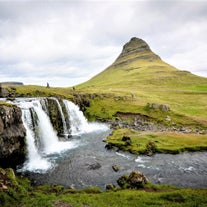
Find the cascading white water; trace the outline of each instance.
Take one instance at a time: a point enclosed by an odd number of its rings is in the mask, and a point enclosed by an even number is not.
[[[79,107],[72,102],[67,100],[63,100],[63,102],[65,105],[68,115],[71,129],[71,133],[72,135],[76,135],[80,134],[87,133],[94,131],[103,130],[107,130],[108,128],[107,126],[102,124],[96,123],[88,123],[88,122],[83,113],[79,108]]]
[[[60,103],[57,98],[51,98],[56,101],[58,108],[59,111],[61,116],[63,126],[64,136],[66,139],[68,135],[68,129],[67,128],[65,119],[62,108],[60,104]]]
[[[22,108],[22,119],[24,126],[26,130],[26,139],[28,152],[27,156],[27,160],[23,167],[20,171],[26,171],[24,170],[33,171],[37,171],[42,170],[44,171],[48,169],[52,166],[50,162],[48,162],[48,160],[42,157],[39,153],[37,148],[35,144],[35,136],[32,130],[31,131],[32,125],[32,121],[31,114],[29,108],[32,106],[31,103],[23,103],[20,105]]]
[[[84,116],[82,111],[80,111],[79,107],[73,103],[69,101],[65,100],[63,100],[63,102],[65,105],[67,111],[70,124],[71,129],[71,133],[74,135],[76,135],[80,133],[86,133],[89,128],[88,122],[87,120]]]
[[[39,100],[37,100],[34,106],[34,109],[38,117],[38,124],[40,132],[41,140],[40,140],[43,147],[43,149],[46,154],[51,153],[56,151],[56,148],[59,141],[55,131],[54,130],[49,118],[45,112],[42,108],[42,107]]]
[[[34,171],[43,172],[49,169],[54,166],[54,161],[55,157],[58,157],[61,152],[77,147],[78,142],[80,141],[76,140],[60,141],[58,138],[57,133],[54,129],[51,122],[49,117],[48,104],[47,100],[43,98],[34,98],[30,99],[17,99],[15,103],[17,105],[22,109],[22,118],[26,131],[27,149],[28,153],[27,158],[28,158],[23,167],[20,171]],[[67,125],[62,122],[63,124],[64,131],[71,132],[71,135],[76,135],[90,132],[94,131],[105,130],[109,129],[106,125],[95,123],[89,123],[77,106],[73,103],[67,100],[63,100],[69,119],[71,129],[67,129]],[[58,110],[62,113],[61,118],[65,120],[63,113],[62,108],[60,104],[57,99],[54,99],[57,103]]]
[[[59,153],[77,146],[77,141],[59,141],[55,131],[46,112],[43,109],[39,99],[28,99],[23,101],[16,103],[22,110],[22,118],[26,131],[26,135],[28,155],[28,159],[20,171],[45,171],[52,167],[52,161],[43,157],[47,155]],[[35,134],[32,130],[33,128],[32,119],[30,111],[31,107],[34,110],[37,116],[37,122],[39,134],[40,148],[38,149],[35,143]]]

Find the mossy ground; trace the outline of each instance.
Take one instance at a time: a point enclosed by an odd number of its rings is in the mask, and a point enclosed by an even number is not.
[[[186,151],[192,151],[207,150],[207,135],[195,134],[174,133],[172,132],[142,132],[131,129],[122,128],[114,130],[112,134],[107,138],[106,142],[118,147],[122,150],[130,152],[136,154],[145,154],[158,152],[159,153],[172,153],[174,154]],[[130,137],[130,144],[122,140],[124,136],[126,137]],[[153,143],[153,146],[150,146],[150,143]],[[150,149],[150,147],[153,148],[154,149]]]
[[[71,189],[65,189],[61,186],[42,186],[32,187],[30,183],[26,178],[20,177],[15,177],[12,170],[7,170],[5,184],[7,184],[8,189],[3,191],[1,186],[0,191],[0,201],[2,207],[9,207],[13,206],[20,207],[48,207],[52,206],[63,207],[124,207],[132,207],[139,206],[143,207],[147,206],[177,207],[193,207],[197,206],[202,207],[206,206],[207,202],[207,189],[180,189],[170,186],[160,186],[149,184],[142,190],[124,190],[116,189],[113,191],[106,191],[102,192],[97,188],[91,188],[79,190]],[[1,169],[1,173],[6,172]]]

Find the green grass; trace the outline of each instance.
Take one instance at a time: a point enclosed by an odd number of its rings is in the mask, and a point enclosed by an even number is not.
[[[42,86],[32,85],[24,85],[20,86],[16,86],[8,87],[8,89],[14,93],[16,97],[49,97],[53,96],[62,98],[66,98],[71,99],[72,97],[72,89],[68,88],[52,87],[48,88]]]
[[[163,132],[142,132],[130,129],[121,128],[123,129],[118,129],[113,131],[112,135],[108,136],[106,142],[109,143],[113,144],[114,146],[118,146],[121,150],[128,151],[135,154],[144,154],[151,153],[149,143],[155,143],[154,152],[163,153],[174,153],[172,154],[179,153],[185,151],[193,151],[206,150],[207,148],[207,135],[195,134],[190,134]],[[129,146],[125,141],[122,141],[123,136],[125,136],[130,137],[131,143]]]
[[[6,106],[11,107],[15,105],[2,101],[0,101],[0,106]]]
[[[75,207],[112,207],[132,207],[139,206],[143,207],[147,206],[177,207],[193,207],[197,206],[202,207],[206,206],[207,202],[207,189],[180,189],[170,186],[148,184],[143,190],[123,190],[117,189],[113,191],[101,191],[97,188],[89,188],[80,190],[70,189],[65,189],[61,186],[42,186],[32,187],[30,183],[26,178],[13,176],[14,175],[11,169],[5,171],[0,168],[0,172],[4,174],[4,179],[0,181],[6,183],[8,190],[3,190],[0,186],[0,201],[2,207],[9,207],[13,206],[20,207],[50,207],[54,206]]]

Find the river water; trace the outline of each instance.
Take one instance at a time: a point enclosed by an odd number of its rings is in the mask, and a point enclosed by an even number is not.
[[[98,131],[80,135],[81,136],[75,136],[70,139],[70,142],[75,143],[76,147],[60,154],[54,154],[47,158],[55,161],[55,166],[45,173],[33,172],[29,172],[29,177],[37,184],[59,184],[68,187],[82,188],[92,186],[96,186],[104,190],[106,184],[113,184],[117,185],[116,181],[121,175],[128,174],[133,170],[138,170],[144,173],[151,182],[158,184],[169,184],[181,187],[202,188],[207,188],[207,152],[185,153],[176,155],[164,154],[157,154],[151,157],[147,156],[138,156],[123,152],[116,152],[113,150],[109,150],[105,149],[105,144],[103,141],[111,131],[109,129],[104,131]],[[120,169],[117,173],[112,168],[113,165],[117,165]]]

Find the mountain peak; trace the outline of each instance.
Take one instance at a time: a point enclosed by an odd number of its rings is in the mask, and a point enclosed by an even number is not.
[[[160,57],[151,51],[150,47],[149,46],[145,41],[141,39],[136,37],[132,37],[129,42],[128,42],[123,46],[123,50],[114,63],[114,66],[122,64],[125,64],[127,59],[127,63],[137,60],[142,60],[149,61],[151,62],[159,59],[160,61]]]
[[[149,51],[150,49],[150,48],[147,43],[143,40],[139,38],[135,37],[132,37],[130,41],[126,43],[123,47],[123,51],[122,51],[123,53],[136,52],[147,51],[145,50]]]

